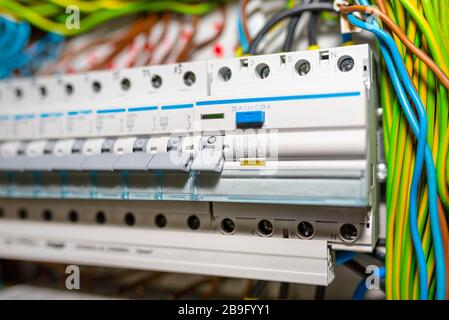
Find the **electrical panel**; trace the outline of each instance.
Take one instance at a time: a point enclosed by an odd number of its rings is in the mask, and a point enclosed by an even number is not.
[[[333,279],[334,260],[331,250],[371,251],[377,241],[378,205],[377,166],[377,97],[374,79],[372,52],[367,44],[321,50],[296,52],[88,73],[7,80],[0,82],[0,191],[2,209],[0,256],[67,261],[73,259],[95,264],[190,272],[194,263],[200,273],[328,285]],[[234,268],[230,262],[242,267]]]

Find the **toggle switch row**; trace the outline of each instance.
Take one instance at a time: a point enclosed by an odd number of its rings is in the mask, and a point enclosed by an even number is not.
[[[202,136],[195,139],[183,136],[148,138],[123,138],[115,139],[105,138],[81,140],[37,141],[27,143],[19,142],[7,142],[0,146],[0,172],[22,172],[83,171],[91,172],[104,171],[171,171],[188,172],[192,170],[197,171],[204,171],[221,172],[224,164],[223,144],[224,136]]]

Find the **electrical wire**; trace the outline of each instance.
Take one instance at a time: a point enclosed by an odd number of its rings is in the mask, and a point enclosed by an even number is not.
[[[409,184],[413,160],[412,151],[413,142],[403,116],[399,111],[399,105],[391,87],[391,83],[387,78],[386,64],[382,64],[383,71],[381,79],[381,94],[384,110],[384,123],[383,128],[386,133],[385,146],[387,150],[389,144],[392,146],[386,154],[388,169],[389,173],[387,179],[387,225],[386,258],[387,274],[386,281],[388,290],[386,291],[388,299],[410,298],[411,290],[416,299],[418,298],[416,289],[417,277],[411,280],[415,275],[415,260],[412,260],[412,252],[408,221],[409,200],[403,195],[409,193]],[[426,205],[428,201],[426,197],[421,197],[419,216],[419,227],[420,233],[424,238],[423,246],[427,257],[429,257],[430,239],[428,229],[429,224]],[[415,43],[419,46],[419,37],[415,36],[413,20],[407,26],[407,36],[411,38],[415,37]],[[414,84],[420,88],[420,95],[425,99],[426,86],[414,76]],[[403,57],[407,65],[407,71],[413,77],[413,68],[407,55],[402,51]],[[390,15],[393,15],[390,7],[386,6]],[[429,122],[429,135],[432,130],[431,122]],[[428,118],[432,120],[430,112]],[[422,229],[426,225],[425,233]],[[396,11],[401,12],[400,7]],[[396,194],[400,196],[391,196]]]
[[[285,9],[272,16],[269,20],[258,33],[254,38],[250,46],[249,53],[254,55],[255,54],[260,43],[264,37],[272,27],[281,21],[287,18],[298,15],[302,14],[304,12],[313,12],[330,11],[334,12],[335,10],[331,4],[323,3],[314,3],[306,5],[302,5],[292,9]]]
[[[302,15],[301,13],[301,15],[293,16],[289,21],[287,28],[287,32],[283,47],[283,51],[286,52],[290,51],[293,44],[295,33],[296,30]],[[305,0],[300,4],[305,5],[311,4],[312,0],[311,0]]]
[[[358,285],[353,295],[352,300],[363,300],[367,291],[368,291],[368,288],[366,284],[366,278],[363,278]],[[379,279],[381,279],[385,278],[385,269],[386,268],[382,267],[377,270],[376,275]]]
[[[411,51],[423,61],[435,74],[444,86],[449,89],[449,70],[442,71],[438,65],[423,51],[415,46],[409,39],[405,33],[401,30],[399,26],[384,13],[378,9],[374,7],[362,6],[355,5],[346,7],[344,6],[340,7],[341,13],[358,12],[369,14],[374,14],[380,18],[398,37],[407,47]]]
[[[281,282],[279,285],[279,291],[278,298],[279,300],[283,300],[288,299],[289,294],[290,284],[285,282]]]
[[[268,282],[267,281],[259,280],[257,280],[253,288],[251,290],[249,296],[249,298],[252,298],[259,299],[262,294],[266,288],[268,284]]]
[[[158,64],[159,65],[167,63],[175,50],[177,46],[177,42],[178,41],[174,40],[160,59],[154,64]],[[182,33],[183,23],[178,15],[174,17],[174,22],[178,24],[181,31]]]
[[[336,265],[342,265],[353,259],[357,256],[357,253],[352,251],[337,251],[336,254]]]
[[[288,23],[286,36],[282,50],[286,52],[290,51],[293,44],[296,29],[301,17],[301,16],[298,15],[291,18]]]
[[[418,149],[416,157],[415,168],[412,181],[412,187],[410,193],[410,223],[411,233],[418,261],[420,274],[420,295],[421,299],[427,299],[428,295],[427,276],[427,272],[426,261],[419,234],[417,224],[417,206],[416,202],[419,180],[421,173],[423,158],[422,154],[425,144],[427,125],[427,121],[422,119],[418,124],[409,105],[407,105],[406,115],[408,114],[409,122],[413,122],[415,135],[418,136]],[[360,28],[374,32],[379,38],[387,44],[392,53],[398,67],[403,67],[398,71],[402,73],[401,78],[409,92],[414,93],[414,101],[421,112],[420,117],[424,117],[422,110],[425,108],[420,109],[420,100],[416,101],[417,94],[407,74],[404,75],[405,68],[399,53],[394,43],[389,42],[389,35],[376,27],[370,27],[365,23],[359,20],[351,14],[347,16],[350,22]],[[390,77],[393,79],[399,78],[397,76],[392,76],[394,66],[386,47],[381,46],[383,56],[390,72]],[[430,163],[428,166],[433,166],[433,161],[430,153]],[[405,96],[401,101],[407,99]],[[406,92],[401,93],[405,95]],[[400,85],[400,83],[395,85]]]
[[[137,62],[137,60],[139,56],[139,52],[136,51],[145,51],[145,53],[148,53],[149,41],[149,39],[153,31],[155,26],[160,22],[160,17],[156,17],[155,21],[149,24],[148,28],[145,29],[138,35],[133,39],[131,45],[129,45],[128,54],[128,59],[125,66],[126,68],[130,68],[134,67]],[[140,50],[136,49],[136,40],[138,36],[140,36],[142,34],[145,40],[143,50]]]
[[[412,69],[416,70],[414,81],[415,85],[420,87],[420,95],[427,103],[427,110],[429,117],[429,125],[428,140],[433,142],[434,158],[437,158],[438,180],[438,188],[444,204],[448,196],[446,186],[444,181],[445,171],[443,163],[447,164],[447,161],[442,159],[447,159],[447,154],[444,147],[443,139],[438,139],[438,134],[444,137],[447,130],[447,95],[441,87],[437,91],[437,100],[432,92],[434,87],[432,84],[434,82],[432,73],[428,73],[426,77],[422,79],[422,74],[426,75],[426,66],[422,62],[418,62],[414,56],[414,66],[408,65],[408,70],[411,75]],[[433,256],[429,256],[430,240],[428,237],[427,227],[430,223],[427,223],[424,235],[424,242],[426,254],[428,258],[428,267],[431,273],[433,270],[433,265],[434,261]],[[421,212],[425,213],[425,210],[420,210],[420,233],[422,233],[423,227],[423,216]],[[436,123],[439,122],[440,132],[433,130],[434,119]],[[414,19],[408,23],[408,30],[413,31]],[[447,225],[440,213],[439,221],[441,225]],[[416,36],[414,45],[419,46],[420,42],[420,38]],[[436,59],[440,66],[444,67],[444,61]],[[406,37],[413,39],[413,33],[408,33]],[[421,202],[427,197],[427,193],[421,193],[425,196],[421,198]],[[408,264],[406,263],[401,263],[401,270]],[[388,9],[390,16],[392,11],[387,6],[383,6]],[[430,26],[432,20],[429,15],[428,20]],[[441,227],[443,236],[446,229]],[[437,107],[438,113],[434,114],[435,107]],[[421,30],[425,30],[425,26],[420,26]],[[446,270],[448,266],[448,262],[446,258]],[[429,279],[434,280],[429,273]],[[383,1],[378,0],[377,3],[383,3]],[[404,272],[402,271],[401,278],[403,278]],[[440,140],[440,144],[438,147],[438,140]],[[438,26],[432,28],[436,30]],[[403,247],[407,249],[407,244]],[[427,40],[432,42],[432,39]],[[439,47],[444,48],[444,45]],[[424,50],[426,50],[425,43]],[[404,287],[400,290],[403,291]],[[401,9],[399,7],[395,9]],[[400,12],[402,10],[396,10]],[[424,206],[422,209],[426,209]]]
[[[415,117],[404,92],[397,90],[399,96],[403,95],[400,100],[405,107],[404,111],[415,134],[418,138],[418,153],[422,152],[423,141],[425,136],[420,130],[426,129],[427,125],[427,121],[424,108],[415,89],[408,76],[400,56],[399,52],[390,36],[382,30],[376,27],[371,27],[356,18],[351,14],[347,16],[351,23],[361,28],[374,32],[388,47],[392,54],[401,74],[401,78],[417,109],[420,120],[419,124]],[[429,188],[429,203],[431,219],[431,225],[434,242],[437,266],[437,298],[440,299],[444,298],[445,284],[444,255],[442,247],[442,241],[438,223],[438,211],[436,210],[436,185],[435,170],[432,155],[429,147],[424,144],[427,173],[427,177]],[[424,256],[419,236],[416,231],[415,209],[411,209],[415,214],[410,213],[412,234],[416,252],[421,264]],[[420,268],[421,275],[420,279],[421,287],[421,298],[427,298],[427,273],[425,268]],[[417,191],[417,187],[419,180],[415,178],[412,182],[412,190]],[[410,201],[415,202],[415,193],[414,191]],[[395,67],[391,60],[386,64]],[[386,55],[389,52],[383,52],[384,59],[387,60]],[[392,73],[389,68],[391,78],[393,79]],[[415,163],[415,168],[420,167]],[[417,205],[411,203],[411,207]],[[417,163],[420,158],[417,156]],[[415,171],[414,177],[417,176]]]
[[[58,34],[50,33],[46,33],[42,37],[35,41],[24,50],[24,52],[28,58],[26,63],[19,68],[19,72],[21,76],[31,76],[35,74],[44,66],[51,63],[56,60],[57,60],[62,50],[64,38]]]
[[[325,296],[327,287],[325,286],[316,286],[314,298],[314,300],[318,300],[320,301],[325,300]]]
[[[79,28],[67,28],[65,22],[57,22],[42,16],[17,2],[9,0],[0,0],[0,5],[2,9],[17,17],[25,20],[37,27],[45,31],[59,33],[65,36],[73,36],[88,31],[101,24],[116,18],[132,14],[144,12],[156,13],[168,11],[184,14],[195,15],[203,15],[211,11],[215,10],[218,5],[217,1],[204,2],[198,3],[185,3],[177,1],[136,1],[126,2],[126,5],[111,9],[103,10],[97,10],[83,18],[79,24]]]
[[[146,65],[152,64],[151,63],[155,49],[155,47],[161,43],[166,37],[168,33],[169,27],[172,20],[172,16],[171,13],[165,13],[162,18],[162,31],[158,38],[154,41],[155,45],[150,44],[149,39],[148,39],[145,48],[146,46],[148,56],[147,57],[143,65],[148,66]]]
[[[154,26],[157,20],[157,15],[150,15],[150,16],[139,19],[131,28],[125,36],[114,43],[112,52],[109,53],[105,58],[98,62],[93,65],[90,69],[93,70],[101,70],[109,67],[115,58],[133,41],[135,37]]]
[[[245,2],[243,0],[239,0],[239,4],[237,14],[237,29],[239,41],[241,48],[243,52],[247,52],[249,49],[249,44],[251,40],[251,37],[248,29],[248,16],[246,8],[249,1]]]
[[[16,22],[6,17],[0,16],[0,28],[3,32],[0,33],[0,79],[10,77],[16,69],[23,67],[29,60],[29,56],[24,51],[25,48],[30,38],[31,32],[30,25],[26,22]]]
[[[240,17],[242,29],[245,39],[249,44],[252,40],[249,30],[248,21],[247,11],[247,7],[249,3],[249,0],[240,0]]]
[[[363,278],[366,276],[366,267],[355,260],[354,259],[350,260],[349,260],[343,265],[359,276]]]
[[[193,51],[197,51],[209,46],[216,42],[223,34],[225,27],[227,23],[227,10],[225,5],[221,5],[219,8],[222,17],[222,21],[221,21],[219,26],[214,34],[209,38],[199,43],[194,43],[192,46],[192,52],[189,54],[193,54]]]
[[[310,18],[308,32],[308,42],[309,48],[313,48],[317,46],[318,44],[317,36],[318,20],[319,16],[316,12],[312,13],[312,14]]]
[[[180,52],[176,58],[177,63],[181,62],[189,60],[188,59],[189,52],[194,45],[194,40],[196,35],[198,31],[198,27],[200,19],[200,17],[198,16],[192,16],[192,20],[191,25],[192,25],[192,29],[188,36],[187,40],[184,45]]]

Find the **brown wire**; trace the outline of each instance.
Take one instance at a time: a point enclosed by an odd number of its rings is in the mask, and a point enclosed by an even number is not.
[[[382,0],[375,0],[376,4],[380,11],[387,15],[388,15],[388,13],[386,5],[384,1]],[[391,34],[391,30],[389,28],[385,28],[387,32]]]
[[[165,13],[162,18],[163,28],[161,33],[157,40],[154,42],[155,44],[149,51],[148,56],[144,64],[145,65],[149,65],[151,62],[155,48],[156,47],[162,42],[167,35],[170,24],[172,17],[171,13]]]
[[[170,47],[162,57],[156,64],[159,65],[167,63],[167,62],[175,49],[177,45],[177,41],[173,41],[172,45]],[[183,23],[180,17],[181,16],[176,15],[175,17],[174,15],[174,21],[179,24],[180,29],[182,30],[183,26]]]
[[[246,299],[250,296],[251,290],[252,290],[254,281],[250,279],[248,279],[246,284],[244,288],[244,290],[241,297],[242,301],[244,299]]]
[[[241,9],[241,15],[243,31],[248,42],[249,43],[251,43],[252,39],[249,31],[248,22],[247,7],[249,3],[249,0],[242,0],[241,2],[241,6],[240,11]]]
[[[209,300],[215,297],[217,294],[224,279],[218,277],[214,277],[212,281],[211,285],[208,291],[205,294],[204,293],[202,298],[206,300]]]
[[[113,51],[104,59],[100,62],[94,65],[90,70],[99,70],[107,68],[110,63],[133,41],[136,36],[143,32],[145,32],[149,29],[156,23],[158,19],[156,15],[151,15],[147,17],[139,20],[133,25],[128,33],[122,38],[115,42]]]
[[[224,4],[222,5],[221,5],[219,9],[221,13],[222,17],[222,22],[217,32],[208,39],[207,39],[202,42],[195,44],[192,46],[192,50],[198,51],[212,44],[218,40],[222,35],[224,31],[226,23],[227,23],[227,14],[226,5]]]
[[[53,73],[59,69],[63,65],[69,64],[75,57],[84,52],[97,46],[103,45],[107,43],[113,41],[109,38],[101,38],[85,44],[79,47],[69,49],[63,52],[59,60],[55,63],[50,65],[40,72],[41,75],[48,75]]]
[[[396,23],[386,14],[381,11],[375,7],[371,7],[356,5],[352,6],[340,6],[340,11],[345,14],[353,12],[359,12],[369,14],[374,14],[378,15],[383,22],[392,30],[411,52],[412,52],[432,70],[443,85],[449,90],[449,78],[427,54],[419,48],[416,47],[413,43]]]
[[[172,296],[174,300],[175,299],[179,299],[186,295],[191,293],[200,287],[201,287],[212,282],[215,279],[213,278],[203,278],[201,279],[196,281],[190,284],[186,287],[178,291],[174,292]]]
[[[170,274],[163,272],[156,272],[146,276],[142,279],[140,279],[131,283],[119,286],[120,287],[116,290],[120,293],[125,293],[130,290],[138,286],[146,286],[150,285],[164,277],[168,276]]]
[[[128,37],[131,30],[141,23],[139,19],[138,21],[134,22],[131,26],[125,33],[120,35],[116,38],[110,37],[100,38],[85,44],[77,48],[71,49],[63,53],[61,58],[56,64],[50,71],[51,72],[62,65],[67,65],[68,64],[79,55],[84,52],[94,48],[108,43],[114,47],[117,43]]]
[[[193,16],[194,21],[192,22],[193,28],[192,35],[187,43],[184,47],[176,60],[178,62],[187,61],[191,55],[195,52],[209,46],[218,40],[222,35],[224,31],[227,20],[227,14],[226,5],[224,4],[220,6],[220,10],[222,17],[222,21],[220,27],[214,35],[207,39],[201,42],[197,43],[194,42],[195,35],[196,35],[199,23],[200,17]],[[197,21],[194,20],[197,19]]]
[[[122,40],[127,38],[132,29],[141,23],[141,20],[139,20],[134,22],[130,28],[122,35],[115,39],[111,37],[102,38],[94,40],[79,47],[67,50],[64,52],[58,62],[50,66],[41,73],[44,74],[50,74],[57,70],[60,66],[69,64],[70,62],[80,54],[86,51],[105,44],[110,43],[113,47],[118,42]]]
[[[145,39],[145,43],[148,43],[148,39],[150,36],[153,30],[154,24],[147,29],[145,30],[140,34],[143,34]],[[136,55],[135,53],[131,60],[127,62],[126,68],[130,68],[134,67],[137,61],[138,57],[137,53]],[[135,38],[134,38],[129,42],[134,42]]]
[[[194,15],[193,17],[192,15],[192,31],[187,41],[184,46],[181,50],[176,59],[177,63],[185,61],[187,61],[189,56],[189,52],[193,46],[194,42],[194,39],[197,33],[200,19],[200,16],[198,16]]]

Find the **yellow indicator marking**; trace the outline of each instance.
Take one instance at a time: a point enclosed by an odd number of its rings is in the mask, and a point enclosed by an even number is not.
[[[240,165],[243,166],[264,166],[266,165],[266,161],[265,160],[255,159],[244,159],[240,161]]]
[[[316,50],[320,49],[320,46],[316,45],[312,45],[307,48],[309,50]]]

